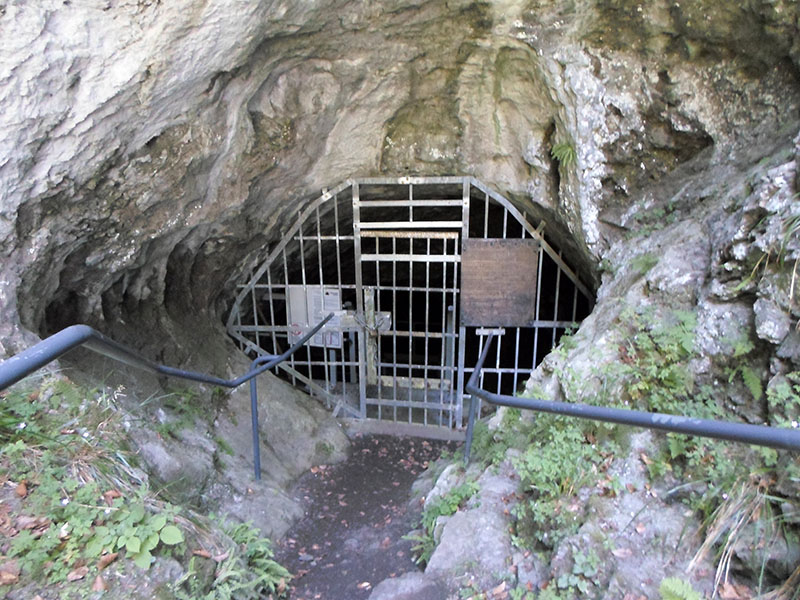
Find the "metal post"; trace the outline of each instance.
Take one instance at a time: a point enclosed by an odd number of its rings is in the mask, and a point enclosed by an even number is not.
[[[256,379],[258,375],[281,363],[299,349],[335,315],[331,313],[282,354],[261,356],[256,359],[247,373],[233,380],[227,380],[201,373],[174,368],[151,361],[129,348],[103,335],[86,325],[73,325],[49,337],[30,348],[0,363],[0,391],[77,347],[81,346],[100,354],[128,365],[161,375],[189,380],[227,388],[235,388],[246,382],[250,381],[251,403],[251,417],[254,454],[255,478],[260,480],[260,447],[258,437],[258,425]]]

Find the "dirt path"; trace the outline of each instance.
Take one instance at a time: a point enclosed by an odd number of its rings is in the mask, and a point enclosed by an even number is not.
[[[293,494],[303,502],[307,516],[294,526],[276,548],[277,559],[295,575],[290,596],[292,600],[319,600],[366,599],[375,585],[384,579],[417,569],[410,552],[412,542],[401,538],[418,523],[421,507],[409,504],[411,485],[419,474],[448,447],[448,443],[410,438],[365,435],[354,439],[351,456],[346,462],[328,467],[317,467],[301,478]]]

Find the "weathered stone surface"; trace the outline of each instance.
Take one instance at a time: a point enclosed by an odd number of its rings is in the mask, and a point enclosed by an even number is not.
[[[151,473],[161,485],[168,485],[171,493],[181,500],[198,503],[214,475],[213,452],[200,445],[164,438],[154,433],[136,429],[131,437],[137,445],[139,454]]]
[[[481,475],[477,482],[480,491],[469,502],[466,509],[458,511],[444,522],[439,542],[426,567],[425,573],[442,580],[453,590],[475,584],[482,590],[498,582],[511,566],[511,543],[509,531],[510,517],[508,510],[510,498],[517,490],[518,484],[515,480],[510,464],[506,462],[498,472],[488,470]]]
[[[760,297],[755,303],[753,307],[755,315],[755,326],[758,337],[773,344],[780,344],[789,333],[791,326],[791,319],[789,315],[780,309],[775,302]]]
[[[252,233],[282,223],[294,202],[353,174],[471,172],[546,218],[550,230],[591,277],[594,263],[625,229],[636,228],[642,206],[630,210],[635,193],[709,150],[706,163],[725,160],[734,141],[778,129],[796,114],[797,85],[789,66],[797,61],[797,42],[792,35],[797,9],[791,2],[762,8],[760,13],[725,8],[711,0],[697,4],[708,19],[697,19],[694,8],[660,3],[643,13],[633,4],[618,7],[596,0],[586,0],[563,7],[548,2],[442,3],[398,0],[378,7],[343,1],[301,6],[275,1],[214,0],[201,6],[191,1],[66,5],[53,1],[33,5],[11,2],[0,17],[3,43],[2,148],[2,281],[18,294],[3,294],[3,346],[13,352],[20,325],[39,333],[83,319],[145,344],[157,330],[169,329],[167,353],[181,353],[184,331],[169,324],[189,308],[204,320],[216,321],[237,276],[257,260],[271,233]],[[576,149],[576,164],[558,167],[549,152],[554,143],[569,143]]]
[[[387,579],[377,585],[369,597],[370,600],[443,600],[446,596],[446,589],[432,577],[420,572],[410,572],[395,578]]]
[[[240,374],[245,363],[220,326],[236,283],[280,237],[299,202],[352,175],[470,173],[547,221],[547,231],[591,284],[600,285],[596,310],[576,335],[572,366],[588,369],[619,357],[613,325],[627,307],[697,308],[699,322],[696,373],[723,385],[734,363],[736,342],[760,378],[800,368],[798,292],[791,272],[800,257],[800,237],[787,234],[798,215],[800,68],[799,5],[791,0],[748,3],[609,0],[511,0],[494,2],[402,0],[378,3],[341,0],[307,3],[267,0],[30,2],[7,0],[0,10],[0,353],[14,353],[44,334],[76,322],[85,321],[155,357],[220,374]],[[343,439],[316,408],[296,406],[279,385],[263,384],[261,422],[272,503],[264,511],[291,517],[292,505],[279,490],[305,465],[341,454]],[[236,461],[197,439],[196,483],[218,499],[234,493],[244,516],[261,514],[247,493],[248,420],[222,415],[215,429],[234,446]],[[538,383],[551,398],[575,395],[555,375],[565,361],[554,356],[543,363]],[[730,403],[753,421],[763,416],[739,381],[730,382]],[[179,471],[160,442],[145,441],[154,466],[160,455],[165,478]],[[224,461],[236,482],[210,478],[214,455]],[[576,157],[562,165],[550,153],[555,144],[569,145]],[[605,388],[600,376],[584,381],[586,394]],[[491,511],[484,525],[499,531],[504,520]],[[247,402],[239,394],[230,400],[238,412]],[[455,516],[444,529],[463,527]]]
[[[710,573],[710,565],[705,561],[689,577],[685,573],[686,566],[692,558],[698,543],[696,535],[701,525],[683,503],[666,503],[661,496],[664,490],[650,488],[645,466],[641,460],[641,453],[653,453],[653,435],[645,431],[632,436],[628,454],[616,460],[609,471],[610,476],[617,476],[624,484],[623,491],[615,497],[592,494],[586,506],[585,520],[576,534],[565,539],[555,549],[550,565],[550,575],[554,581],[573,572],[577,554],[592,560],[599,566],[596,576],[592,578],[590,594],[611,598],[621,598],[634,591],[646,598],[659,598],[658,586],[665,577],[676,576],[689,580],[697,590],[706,593],[710,590],[711,578],[705,576],[697,577],[696,572]]]
[[[447,494],[450,490],[463,481],[463,468],[459,465],[454,463],[447,466],[437,478],[433,487],[425,496],[424,503],[425,508],[429,507],[443,496]]]
[[[763,527],[761,523],[750,523],[742,528],[740,534],[734,542],[733,552],[738,560],[742,561],[751,571],[758,572],[763,568],[767,573],[781,581],[788,579],[800,563],[800,544],[794,539],[788,539],[783,532]]]
[[[157,557],[148,570],[136,568],[131,570],[130,565],[124,566],[123,561],[115,562],[103,571],[102,576],[111,593],[121,600],[151,600],[164,597],[173,597],[172,584],[185,574],[185,569],[176,559],[169,557]],[[5,597],[8,600],[25,600],[36,597],[41,589],[39,583],[35,585],[22,587],[8,592]]]
[[[216,510],[242,520],[253,520],[256,526],[273,538],[280,537],[302,513],[301,506],[284,491],[301,474],[314,465],[335,463],[346,458],[349,443],[340,426],[316,401],[270,374],[259,376],[259,428],[261,448],[262,482],[253,480],[253,456],[249,390],[244,386],[231,394],[225,409],[214,424],[213,432],[231,447],[233,455],[218,450],[214,458],[221,467],[214,475],[213,484],[202,499]]]

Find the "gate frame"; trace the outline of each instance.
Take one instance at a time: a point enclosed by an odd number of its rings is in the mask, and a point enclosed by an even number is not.
[[[576,306],[579,291],[587,300],[591,309],[594,295],[544,237],[544,221],[535,228],[523,213],[508,200],[471,176],[449,176],[445,177],[388,177],[348,179],[310,202],[306,208],[299,210],[295,221],[257,269],[241,284],[227,321],[227,332],[239,343],[241,350],[263,355],[268,353],[261,345],[261,334],[266,334],[272,341],[273,349],[277,348],[276,335],[280,336],[285,327],[276,327],[273,313],[270,326],[261,326],[258,322],[256,290],[267,289],[272,314],[274,288],[290,285],[286,259],[286,249],[293,240],[300,239],[301,261],[305,260],[303,240],[316,241],[320,260],[320,284],[306,284],[305,261],[302,266],[303,287],[331,285],[323,281],[321,258],[321,240],[335,239],[337,251],[338,287],[342,291],[340,241],[352,239],[355,265],[356,313],[364,324],[363,282],[361,265],[355,262],[361,255],[361,185],[403,185],[412,190],[414,185],[461,185],[462,218],[460,223],[447,221],[423,223],[410,222],[401,229],[413,229],[416,224],[431,227],[461,229],[461,240],[469,239],[470,221],[473,188],[483,194],[485,200],[484,235],[488,237],[490,199],[504,209],[504,238],[507,230],[506,218],[510,214],[522,228],[522,239],[526,234],[539,242],[538,272],[542,274],[542,262],[545,254],[557,265],[554,314],[553,320],[542,319],[539,309],[541,294],[541,276],[537,282],[536,319],[530,326],[534,329],[533,354],[533,368],[536,364],[540,328],[552,328],[552,342],[555,346],[557,330],[576,325]],[[308,377],[297,370],[295,361],[280,368],[292,378],[293,384],[300,380],[314,394],[321,396],[329,407],[334,407],[334,416],[343,411],[356,418],[366,419],[366,383],[364,360],[366,353],[365,328],[360,326],[360,333],[345,327],[338,329],[357,337],[359,376],[359,410],[345,403],[345,391],[340,398],[329,392],[327,347],[322,350],[326,381],[324,387],[312,379],[311,372],[313,362],[308,354]],[[463,428],[463,404],[465,397],[465,352],[467,328],[458,320],[457,390],[456,406],[461,407],[457,419],[451,419],[454,427]],[[562,271],[574,286],[572,320],[558,320],[558,304]],[[353,237],[340,234],[337,208],[340,194],[350,188],[351,192]],[[320,208],[333,198],[336,233],[332,238],[320,234]],[[273,283],[270,268],[281,255],[284,260],[284,283]],[[498,343],[496,368],[482,371],[496,371],[499,391],[501,373],[513,371],[516,387],[518,364],[512,369],[500,368],[500,352]],[[243,307],[249,295],[252,301],[253,326],[243,324]],[[479,338],[478,353],[483,350],[485,336],[500,329],[477,328],[476,333]],[[315,219],[317,236],[304,237],[303,228],[310,219]],[[391,201],[394,207],[413,206],[413,200],[407,201]],[[348,364],[342,349],[342,384],[346,388],[344,370]],[[519,350],[519,328],[517,328],[517,354]],[[391,222],[385,228],[397,226],[399,222]],[[330,368],[339,368],[334,360]],[[247,337],[247,333],[254,334],[254,340]],[[266,276],[266,284],[260,282]]]

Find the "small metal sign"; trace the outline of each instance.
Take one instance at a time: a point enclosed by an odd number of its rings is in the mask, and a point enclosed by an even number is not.
[[[342,347],[341,325],[339,313],[342,309],[339,289],[332,286],[314,286],[286,285],[288,295],[287,310],[287,321],[290,325],[289,335],[289,344],[294,344],[329,313],[333,311],[336,315],[322,331],[309,340],[308,345],[338,349]]]
[[[531,239],[463,239],[462,244],[462,275],[461,320],[465,326],[520,327],[529,326],[535,319],[536,292],[539,242]]]

